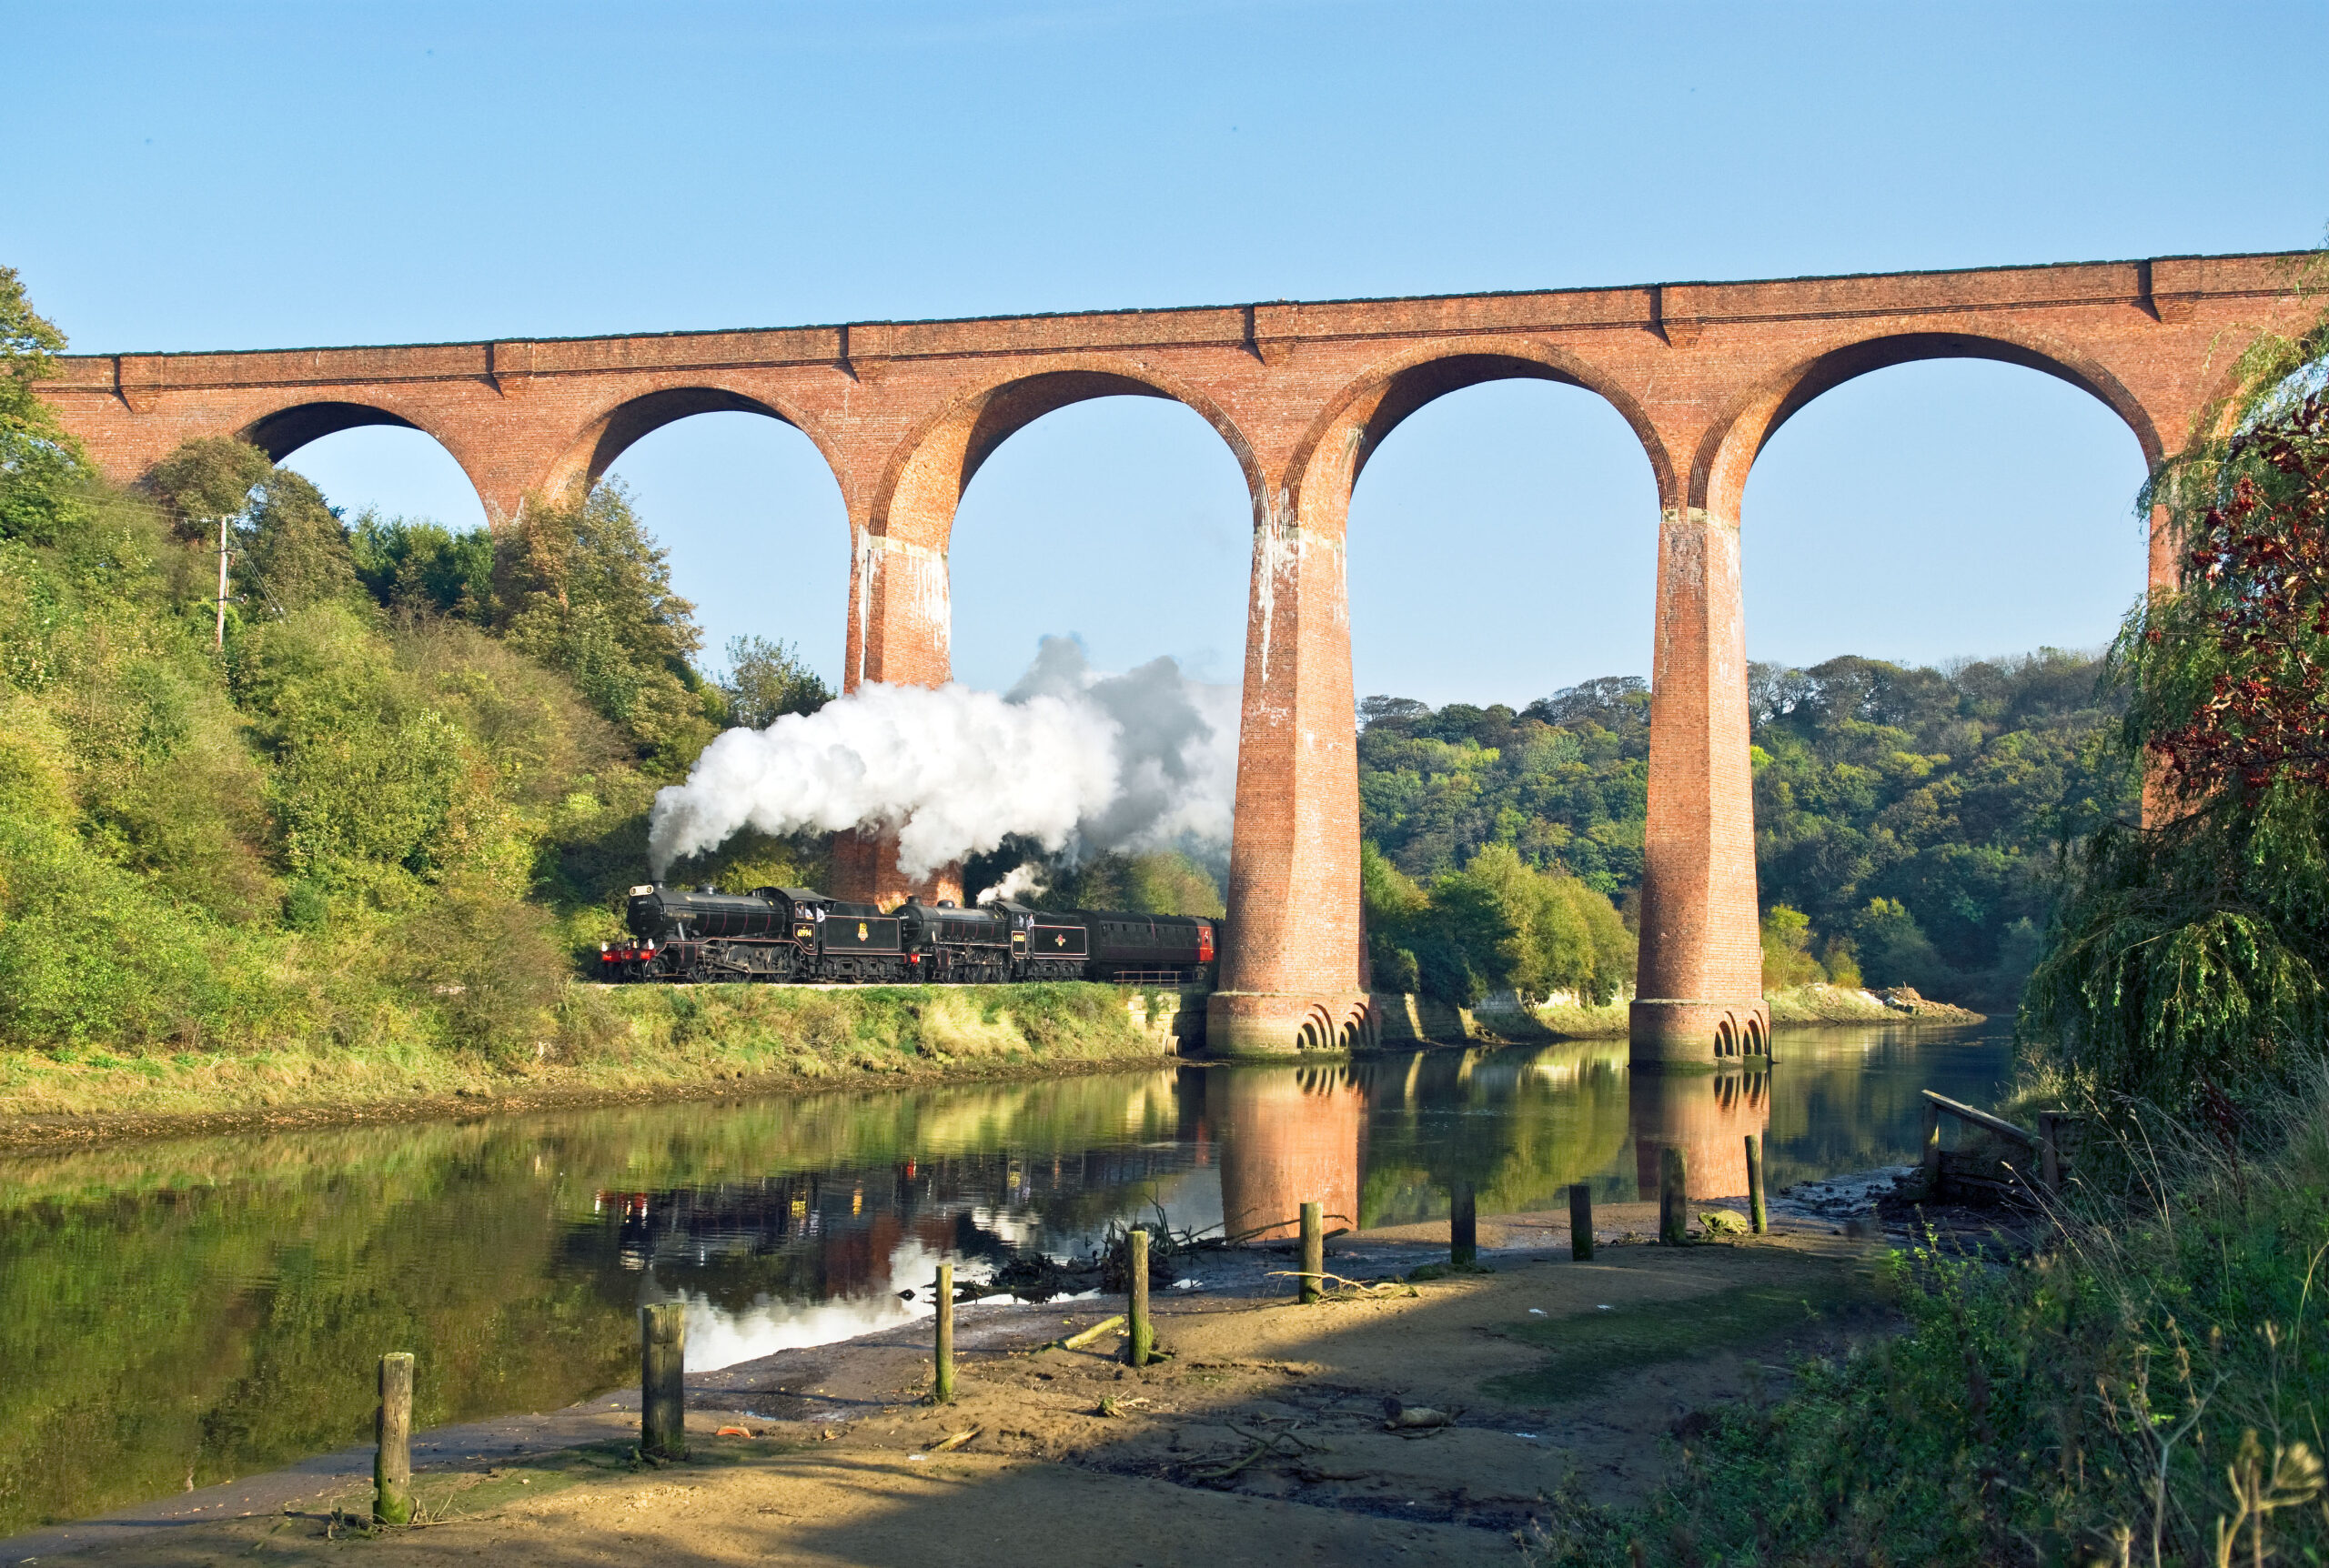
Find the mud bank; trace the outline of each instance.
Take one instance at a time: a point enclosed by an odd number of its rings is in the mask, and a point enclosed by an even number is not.
[[[415,1451],[427,1528],[379,1535],[362,1547],[372,1561],[418,1564],[494,1556],[557,1563],[620,1560],[699,1563],[953,1561],[1033,1568],[1101,1561],[1202,1563],[1373,1561],[1388,1554],[1508,1563],[1515,1531],[1562,1506],[1625,1506],[1665,1477],[1673,1437],[1712,1404],[1783,1392],[1793,1361],[1891,1328],[1872,1281],[1876,1240],[1831,1214],[1781,1201],[1772,1235],[1668,1250],[1639,1243],[1655,1221],[1651,1204],[1606,1206],[1595,1262],[1568,1261],[1565,1222],[1548,1214],[1483,1217],[1484,1271],[1404,1280],[1445,1255],[1444,1231],[1425,1227],[1335,1238],[1327,1268],[1349,1282],[1316,1307],[1287,1300],[1287,1256],[1266,1247],[1200,1256],[1191,1287],[1158,1293],[1163,1363],[1133,1370],[1111,1338],[1080,1352],[1050,1343],[1121,1308],[1114,1300],[963,1307],[958,1315],[958,1399],[928,1403],[927,1323],[690,1375],[690,1460],[648,1466],[635,1457],[635,1390],[570,1409],[426,1433]],[[144,1564],[257,1556],[283,1563],[341,1560],[350,1516],[368,1507],[368,1450],[351,1450],[295,1468],[0,1543],[0,1559]],[[1387,1430],[1386,1400],[1446,1413],[1445,1424]]]

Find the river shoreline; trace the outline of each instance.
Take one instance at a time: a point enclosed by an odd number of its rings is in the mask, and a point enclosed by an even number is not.
[[[1158,1296],[1158,1335],[1175,1358],[1139,1372],[1122,1365],[1116,1340],[1072,1352],[1044,1345],[1122,1309],[1118,1299],[966,1307],[957,1312],[961,1389],[951,1409],[927,1402],[928,1320],[688,1375],[691,1462],[643,1468],[630,1452],[638,1422],[635,1387],[540,1414],[518,1414],[415,1434],[416,1476],[431,1528],[378,1538],[367,1550],[419,1563],[489,1550],[541,1553],[610,1547],[660,1561],[795,1560],[805,1525],[834,1546],[897,1505],[921,1512],[915,1484],[936,1483],[953,1525],[966,1507],[1034,1533],[1012,1556],[1032,1566],[1091,1560],[1086,1513],[1097,1507],[1144,1535],[1164,1527],[1213,1538],[1216,1561],[1251,1561],[1253,1525],[1290,1507],[1362,1557],[1389,1547],[1452,1561],[1508,1561],[1512,1531],[1543,1513],[1547,1493],[1572,1489],[1596,1507],[1624,1506],[1667,1477],[1673,1413],[1780,1390],[1762,1367],[1891,1330],[1867,1279],[1872,1236],[1781,1199],[1771,1236],[1678,1250],[1645,1245],[1655,1204],[1610,1204],[1599,1217],[1600,1260],[1570,1261],[1565,1215],[1483,1215],[1483,1271],[1396,1283],[1446,1253],[1445,1225],[1393,1227],[1331,1241],[1329,1271],[1357,1282],[1316,1308],[1287,1302],[1284,1245],[1229,1249],[1197,1267],[1202,1287]],[[358,1447],[0,1543],[0,1566],[66,1554],[90,1563],[157,1563],[262,1549],[272,1561],[325,1555],[369,1505],[369,1449]],[[1455,1412],[1427,1442],[1382,1431],[1385,1399]],[[1724,1306],[1639,1362],[1637,1322],[1671,1322],[1682,1305]],[[1305,1439],[1238,1464],[1258,1432],[1291,1424]],[[1612,1356],[1630,1370],[1614,1383],[1593,1362]],[[1739,1211],[1738,1200],[1708,1200],[1692,1208]],[[683,1505],[641,1510],[650,1496]],[[1753,1309],[1767,1295],[1788,1311]]]
[[[0,1149],[69,1148],[120,1139],[469,1118],[489,1114],[1033,1078],[1135,1070],[1176,1060],[1186,1030],[1202,1023],[1202,993],[1077,984],[954,988],[578,987],[571,1006],[587,1020],[537,1057],[501,1061],[454,1047],[286,1045],[247,1051],[0,1051]]]
[[[1207,1060],[1201,1049],[1205,993],[1076,985],[1033,988],[604,988],[593,1002],[620,1021],[610,1039],[580,1058],[505,1066],[457,1051],[279,1049],[248,1053],[0,1052],[0,1151],[61,1151],[126,1141],[474,1119],[485,1116],[1093,1075]],[[1379,996],[1386,1025],[1380,1050],[1462,1050],[1623,1038],[1628,1009],[1538,1008],[1527,1016],[1453,1010],[1409,997]],[[1953,1029],[1982,1021],[1981,1015],[1936,1003],[1913,1015],[1866,993],[1819,987],[1773,996],[1773,1021],[1783,1028],[1880,1025]]]

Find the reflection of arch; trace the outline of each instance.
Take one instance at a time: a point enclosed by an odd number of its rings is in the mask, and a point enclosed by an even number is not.
[[[694,415],[719,412],[739,412],[760,415],[801,430],[817,448],[839,484],[835,449],[816,426],[796,411],[768,398],[717,387],[693,386],[660,389],[619,402],[597,414],[578,431],[547,477],[545,487],[553,494],[578,481],[595,485],[630,447],[659,428]]]
[[[1245,478],[1249,494],[1259,499],[1265,487],[1258,462],[1244,435],[1221,407],[1203,394],[1132,361],[1094,356],[1075,367],[1015,377],[967,394],[927,420],[898,446],[875,487],[870,510],[872,534],[897,534],[942,551],[946,546],[955,508],[978,468],[1005,439],[1044,416],[1081,401],[1116,396],[1160,397],[1181,403],[1198,414],[1222,436]]]
[[[2163,441],[2148,410],[2112,372],[2077,350],[2047,338],[1995,332],[1985,334],[1907,333],[1873,337],[1830,349],[1774,375],[1737,400],[1726,416],[1711,424],[1693,460],[1688,505],[1734,518],[1752,462],[1784,423],[1818,397],[1850,380],[1896,365],[1948,358],[1981,358],[2037,370],[2088,392],[2120,416],[2136,438],[2147,466],[2155,465],[2164,454]]]
[[[258,447],[277,464],[304,446],[343,430],[373,426],[384,426],[414,429],[422,428],[400,415],[372,406],[343,401],[318,401],[290,406],[262,417],[237,432],[240,439]]]
[[[1296,443],[1287,471],[1305,486],[1347,463],[1346,486],[1354,486],[1367,459],[1398,425],[1427,404],[1471,386],[1504,379],[1537,379],[1578,387],[1598,396],[1623,417],[1642,445],[1662,502],[1673,489],[1671,465],[1661,440],[1637,402],[1621,387],[1579,357],[1546,344],[1499,339],[1491,347],[1470,348],[1444,343],[1418,348],[1370,368],[1338,393]]]

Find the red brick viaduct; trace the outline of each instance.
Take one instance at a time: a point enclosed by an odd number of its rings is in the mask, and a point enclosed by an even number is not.
[[[1491,378],[1529,377],[1578,385],[1609,400],[1643,443],[1659,494],[1650,767],[1634,1060],[1703,1063],[1767,1050],[1769,1018],[1761,993],[1740,579],[1739,499],[1756,454],[1791,414],[1840,382],[1904,361],[1971,356],[2029,367],[2081,387],[2118,412],[2152,462],[2180,448],[2228,388],[2228,374],[2253,330],[2297,322],[2294,256],[2233,256],[1891,275],[563,339],[276,351],[74,356],[42,390],[109,475],[133,480],[187,437],[237,434],[280,458],[321,436],[368,423],[414,427],[439,440],[469,474],[492,517],[514,516],[525,497],[601,475],[631,442],[668,422],[709,410],[750,410],[795,425],[818,446],[838,478],[853,538],[845,681],[941,683],[950,677],[948,540],[957,503],[980,464],[1013,431],[1079,399],[1126,394],[1179,399],[1212,424],[1243,468],[1252,498],[1255,538],[1228,913],[1233,938],[1208,1021],[1215,1048],[1244,1051],[1350,1044],[1373,1027],[1360,975],[1354,697],[1346,593],[1346,521],[1354,482],[1374,449],[1411,413],[1443,394]],[[857,896],[903,891],[893,867],[870,849],[843,871]],[[2172,569],[2173,550],[2154,538],[2152,575]]]

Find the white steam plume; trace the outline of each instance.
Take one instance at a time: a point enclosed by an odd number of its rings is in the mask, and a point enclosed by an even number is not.
[[[708,746],[684,783],[658,791],[649,832],[650,866],[659,879],[673,859],[715,847],[746,826],[773,834],[876,827],[896,832],[901,870],[917,877],[1021,835],[1051,851],[1152,848],[1179,841],[1220,848],[1229,841],[1239,706],[1235,689],[1189,682],[1168,656],[1119,676],[1097,677],[1073,639],[1045,637],[1033,667],[1005,696],[950,685],[936,689],[870,684],[810,715],[785,715],[764,730],[730,729]]]
[[[1002,901],[1013,900],[1042,893],[1044,885],[1041,868],[1033,862],[1023,862],[1005,874],[1002,880],[985,889],[978,894],[977,902],[981,905]]]

